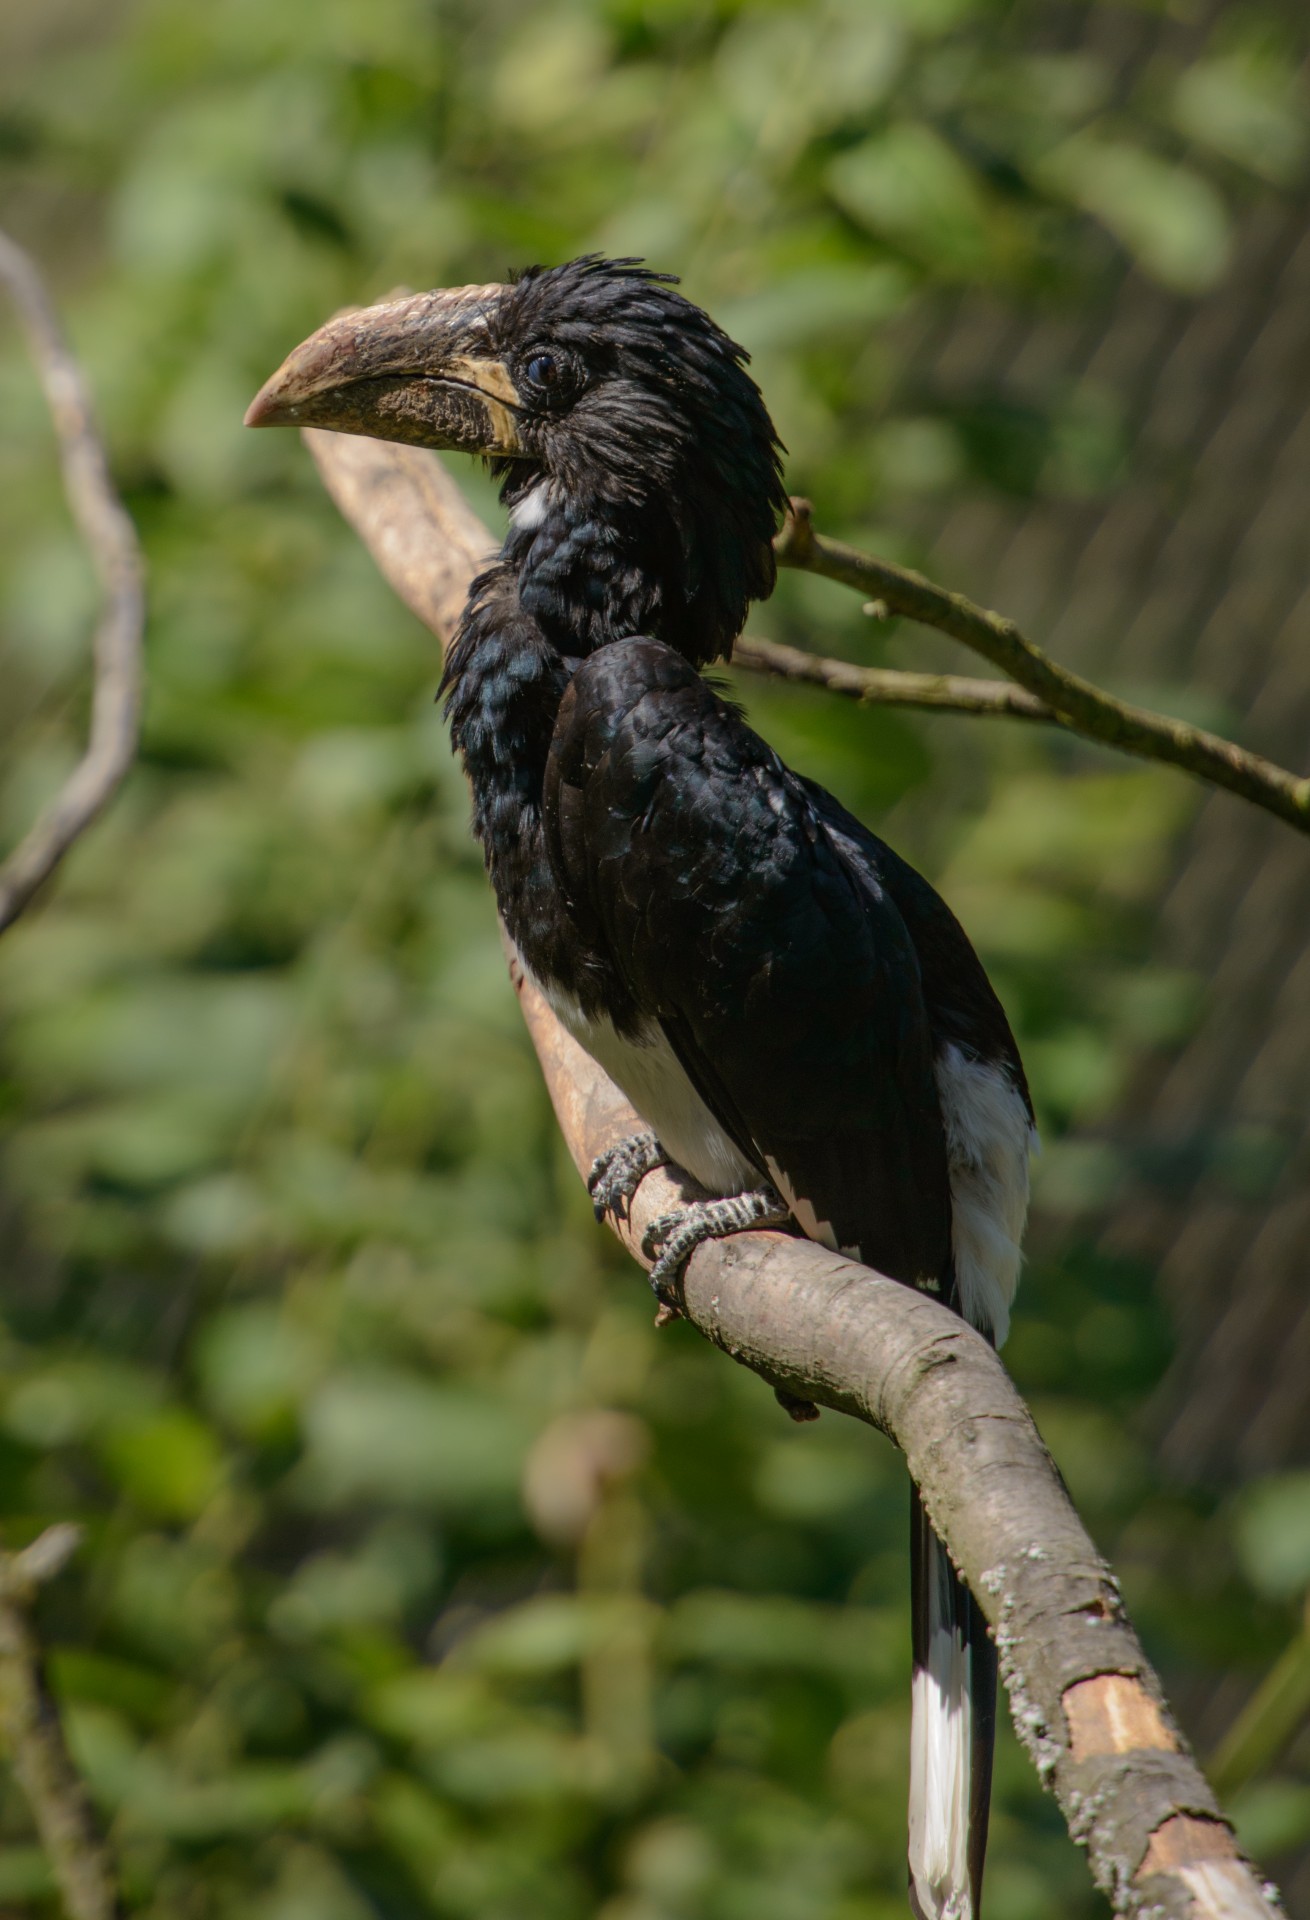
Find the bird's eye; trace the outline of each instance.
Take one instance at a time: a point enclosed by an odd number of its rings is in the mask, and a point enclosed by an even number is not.
[[[521,362],[521,382],[526,398],[543,410],[556,412],[567,409],[584,385],[584,371],[576,357],[568,351],[554,351],[541,348],[528,351]]]

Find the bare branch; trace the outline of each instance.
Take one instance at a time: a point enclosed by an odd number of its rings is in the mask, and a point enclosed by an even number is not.
[[[1050,711],[1047,717],[1068,730],[1134,755],[1171,764],[1239,795],[1305,832],[1310,832],[1310,778],[1298,776],[1227,740],[1185,722],[1122,702],[1052,661],[1009,620],[933,584],[919,574],[872,557],[814,532],[810,502],[793,498],[791,512],[774,545],[779,565],[821,574],[878,601],[885,613],[935,628],[982,655]]]
[[[865,704],[905,706],[921,709],[1059,723],[1059,718],[1049,706],[1022,689],[1001,681],[868,667],[810,653],[756,636],[742,636],[733,647],[733,664],[765,675],[814,685]]]
[[[37,1588],[60,1572],[80,1542],[80,1529],[70,1525],[53,1526],[19,1554],[0,1554],[0,1734],[11,1755],[14,1772],[28,1802],[70,1920],[113,1920],[120,1910],[108,1857],[83,1785],[66,1750],[59,1717],[45,1683],[40,1650],[27,1618]]]
[[[79,836],[99,814],[132,765],[138,738],[142,672],[141,646],[144,621],[143,567],[135,529],[110,479],[107,459],[82,373],[68,349],[36,265],[6,236],[0,233],[0,277],[14,298],[38,372],[57,435],[66,494],[75,521],[89,552],[101,586],[102,608],[94,640],[94,684],[89,742],[83,757],[56,798],[0,868],[0,933],[13,922]]]
[[[775,544],[780,565],[817,572],[875,597],[881,612],[935,627],[974,648],[1020,683],[869,667],[809,653],[762,637],[744,636],[734,647],[733,664],[762,675],[810,684],[863,703],[1048,723],[1142,757],[1169,762],[1232,791],[1310,832],[1310,779],[1299,779],[1258,756],[1187,723],[1122,703],[1050,661],[1007,621],[912,574],[815,534],[807,501],[793,501],[793,511]],[[402,468],[388,456],[371,463],[360,460],[348,484],[358,501],[354,511],[337,498],[348,518],[371,508],[370,519],[386,529],[378,561],[397,593],[435,632],[449,632],[462,604],[459,567],[480,567],[495,548],[494,538],[466,505],[453,480],[437,465]],[[387,513],[388,498],[404,503],[413,489],[452,518],[455,545],[436,563],[430,553],[430,532],[409,512]],[[348,483],[335,456],[324,470],[330,491]]]
[[[1180,1920],[1272,1920],[1278,1909],[1238,1853],[1232,1833],[1166,1710],[1161,1690],[1122,1607],[1116,1583],[1081,1525],[1027,1410],[991,1348],[959,1318],[921,1294],[802,1240],[757,1232],[702,1246],[689,1263],[681,1294],[684,1314],[706,1338],[790,1396],[846,1412],[881,1429],[903,1450],[937,1532],[974,1590],[995,1632],[1016,1727],[1118,1914]],[[304,435],[330,493],[399,596],[444,640],[458,614],[462,593],[492,539],[433,456],[410,447],[310,430]],[[518,972],[514,982],[565,1140],[579,1170],[639,1124],[617,1090],[557,1022],[540,995]],[[637,1261],[648,1222],[695,1191],[690,1181],[662,1170],[645,1179],[619,1236]]]
[[[134,759],[138,735],[144,614],[143,569],[134,527],[113,486],[84,380],[65,343],[36,265],[8,237],[0,233],[0,276],[15,301],[53,420],[69,506],[101,583],[102,607],[94,642],[94,685],[89,743],[83,757],[55,800],[0,868],[0,932],[12,924],[82,832],[102,810]],[[19,1554],[0,1553],[0,1730],[71,1920],[113,1920],[120,1910],[109,1860],[81,1779],[68,1754],[58,1713],[47,1689],[39,1647],[27,1615],[38,1588],[59,1573],[80,1544],[80,1529],[63,1524],[49,1529]]]

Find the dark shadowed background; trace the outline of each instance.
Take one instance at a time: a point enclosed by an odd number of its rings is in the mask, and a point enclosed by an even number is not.
[[[243,405],[288,348],[341,304],[603,248],[669,267],[746,345],[822,527],[911,562],[1015,616],[1066,662],[1310,767],[1310,144],[1302,0],[1059,5],[1047,0],[491,0],[6,0],[0,16],[0,220],[46,264],[89,374],[151,568],[150,693],[140,768],[36,910],[0,944],[0,1511],[11,1543],[59,1516],[84,1521],[88,1544],[39,1612],[75,1749],[110,1828],[132,1909],[162,1920],[888,1920],[901,1914],[908,1684],[905,1474],[877,1437],[835,1417],[795,1430],[760,1384],[677,1328],[655,1337],[645,1287],[590,1219],[520,1028],[438,710],[436,647],[384,590],[291,437],[242,433]],[[1029,1269],[1007,1356],[1204,1758],[1280,1659],[1284,1706],[1310,1673],[1310,1188],[1310,843],[1231,798],[1011,723],[900,718],[742,679],[739,691],[768,737],[926,867],[970,927],[1020,1031],[1044,1132]],[[8,316],[0,316],[0,842],[10,845],[71,764],[85,721],[92,584],[63,509],[46,418]],[[997,1920],[1104,1911],[1025,1758],[1003,1737],[990,1883]],[[1310,1739],[1272,1709],[1224,1767],[1241,1834],[1310,1914]],[[760,633],[867,661],[963,665],[941,638],[881,627],[835,586],[791,576],[753,622]],[[43,1913],[50,1885],[21,1800],[0,1786],[0,1911]]]

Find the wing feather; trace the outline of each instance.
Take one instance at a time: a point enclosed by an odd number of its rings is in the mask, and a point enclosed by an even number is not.
[[[772,1168],[801,1224],[895,1278],[950,1291],[950,1191],[930,1032],[914,945],[899,909],[874,873],[835,842],[802,783],[680,656],[659,642],[637,639],[604,648],[581,664],[561,706],[546,775],[545,816],[549,855],[582,931],[600,945],[643,1015],[658,1022],[698,1093],[741,1152],[763,1171]]]

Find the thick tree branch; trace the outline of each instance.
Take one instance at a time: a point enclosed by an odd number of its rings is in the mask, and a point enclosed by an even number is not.
[[[996,1635],[1016,1727],[1119,1914],[1214,1920],[1270,1920],[1277,1911],[1242,1858],[1207,1786],[1168,1715],[1158,1683],[1124,1612],[1115,1581],[1086,1534],[1021,1400],[991,1348],[959,1319],[924,1296],[804,1241],[758,1232],[703,1246],[690,1261],[681,1295],[685,1315],[706,1338],[788,1394],[854,1415],[883,1430],[905,1454],[934,1525],[980,1600]],[[449,634],[474,568],[491,548],[491,538],[434,458],[417,449],[312,431],[305,436],[329,491],[398,594],[443,639]],[[616,1089],[559,1025],[538,993],[520,975],[514,982],[566,1142],[579,1170],[637,1123]],[[619,1235],[637,1260],[645,1225],[694,1189],[662,1170],[644,1181]]]
[[[779,565],[813,572],[846,585],[875,600],[884,616],[899,616],[939,630],[983,656],[1047,709],[1043,716],[1080,735],[1138,756],[1167,763],[1233,792],[1305,832],[1310,832],[1310,777],[1299,776],[1220,737],[1182,721],[1121,702],[1049,659],[1012,622],[932,583],[919,574],[871,557],[813,531],[810,502],[793,498],[791,512],[774,546]]]
[[[52,803],[0,868],[0,932],[14,921],[79,836],[99,814],[127,772],[136,752],[141,694],[144,611],[143,567],[135,529],[115,490],[83,375],[64,342],[54,310],[32,259],[0,233],[0,277],[15,302],[38,372],[57,435],[66,496],[101,585],[102,608],[94,640],[94,683],[89,741],[84,756]]]
[[[9,1751],[17,1779],[27,1799],[70,1920],[112,1920],[120,1911],[109,1863],[84,1788],[68,1754],[57,1713],[45,1684],[40,1651],[27,1615],[38,1588],[61,1570],[80,1542],[79,1528],[62,1525],[50,1528],[22,1552],[0,1554],[0,1738]]]

